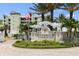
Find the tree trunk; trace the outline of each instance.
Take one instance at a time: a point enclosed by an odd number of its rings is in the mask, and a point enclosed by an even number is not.
[[[76,36],[77,32],[76,34],[77,30],[75,27],[74,33],[74,37],[76,37]]]
[[[54,14],[54,10],[52,8],[51,13],[51,22],[55,21],[53,19]]]
[[[5,37],[8,37],[7,29],[7,25],[5,25]]]
[[[7,37],[8,36],[7,31],[6,29],[5,31],[5,37]]]
[[[73,17],[73,12],[70,12],[70,19],[74,18]]]
[[[68,36],[68,41],[72,40],[71,39],[71,28],[68,28],[68,32],[67,30]]]
[[[69,33],[69,41],[71,41],[71,34],[72,36],[71,32],[72,28],[70,28]]]
[[[66,32],[67,34],[67,40],[68,38],[68,32]]]
[[[44,21],[44,13],[42,13],[41,18],[42,16],[42,21]]]

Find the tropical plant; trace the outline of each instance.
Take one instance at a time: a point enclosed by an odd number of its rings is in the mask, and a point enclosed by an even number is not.
[[[79,4],[75,3],[66,3],[62,6],[65,6],[61,8],[61,9],[69,11],[70,15],[70,19],[74,18],[73,17],[73,13],[78,10],[79,10]]]
[[[39,15],[40,14],[41,14],[42,20],[43,22],[45,20],[44,15],[46,12],[47,14],[47,8],[45,3],[36,3],[38,4],[33,3],[33,7],[29,8],[34,11],[35,11],[35,13]]]
[[[59,16],[59,23],[60,21],[63,25],[64,22],[63,22],[65,18],[66,17],[62,14],[60,15]]]
[[[44,49],[49,48],[65,48],[72,47],[68,44],[65,44],[57,42],[50,40],[39,40],[41,41],[35,40],[37,41],[16,41],[13,45],[13,46],[21,48],[36,48],[40,49],[39,48],[43,49],[46,48]]]
[[[60,14],[59,20],[62,24],[63,25],[67,28],[68,32],[67,30],[68,36],[68,38],[71,39],[72,28],[74,28],[74,30],[75,28],[74,33],[76,32],[78,27],[79,27],[78,25],[78,21],[75,21],[75,19],[71,19],[65,18],[66,17],[62,14],[61,16]]]
[[[78,21],[77,21],[73,19],[72,22],[73,20],[73,24],[74,32],[74,36],[76,36],[77,32],[78,27],[79,29],[79,25]]]
[[[30,32],[31,28],[30,27],[30,22],[29,24],[25,24],[24,26],[24,24],[20,24],[20,33],[24,35],[27,35],[27,40],[31,40],[30,36]],[[24,41],[24,38],[23,39]]]
[[[61,29],[61,31],[64,26],[64,21],[65,17],[62,13],[60,16],[59,14],[58,22],[62,23]]]
[[[54,10],[62,6],[64,4],[60,3],[48,3],[47,6],[49,12],[50,10],[51,16],[51,21],[53,22]]]
[[[47,21],[51,21],[51,15],[47,15],[46,18]]]
[[[25,34],[28,30],[28,26],[26,25],[20,24],[20,32],[25,32]]]

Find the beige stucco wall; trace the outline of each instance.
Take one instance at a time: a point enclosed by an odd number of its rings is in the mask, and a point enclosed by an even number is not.
[[[21,15],[11,15],[10,17],[11,21],[10,24],[11,22],[10,26],[11,32],[9,33],[14,34],[15,34],[19,33],[20,21],[21,21],[20,16]]]
[[[8,32],[9,35],[14,34],[18,34],[19,32],[20,25],[21,21],[21,17],[20,14],[11,14],[5,17],[7,18],[3,19],[5,20],[5,24],[9,25],[10,26],[10,33]],[[10,24],[9,24],[9,20],[7,19],[10,19]]]

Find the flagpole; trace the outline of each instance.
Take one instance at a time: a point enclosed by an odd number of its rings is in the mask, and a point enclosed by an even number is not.
[[[28,41],[29,39],[29,34],[30,32],[29,30],[30,26],[29,28],[30,24],[30,19],[28,22]]]
[[[30,25],[31,17],[31,13],[29,13],[29,15],[25,18],[27,19],[28,17],[28,40],[30,40]]]

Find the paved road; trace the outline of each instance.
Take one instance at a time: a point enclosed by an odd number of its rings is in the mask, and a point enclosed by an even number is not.
[[[70,48],[56,49],[26,49],[20,48],[12,47],[12,43],[13,44],[15,40],[8,40],[7,42],[1,43],[0,44],[0,57],[1,55],[4,56],[79,56],[79,47]]]

